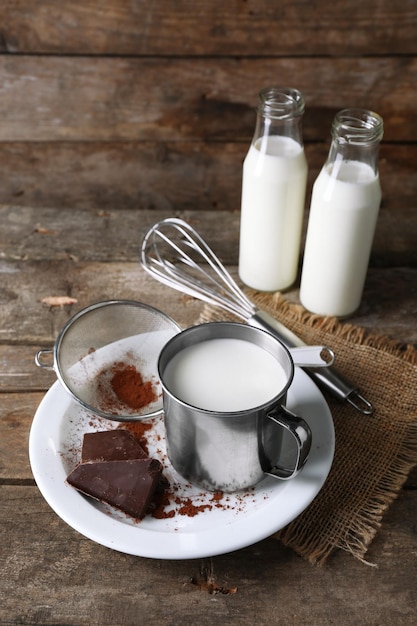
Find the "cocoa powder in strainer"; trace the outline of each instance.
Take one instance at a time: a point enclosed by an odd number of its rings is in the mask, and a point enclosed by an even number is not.
[[[100,409],[112,412],[117,412],[120,408],[121,404],[138,411],[155,402],[158,398],[158,393],[152,380],[145,380],[140,372],[134,365],[119,361],[115,363],[109,368],[102,369],[96,376],[96,381],[100,406]]]

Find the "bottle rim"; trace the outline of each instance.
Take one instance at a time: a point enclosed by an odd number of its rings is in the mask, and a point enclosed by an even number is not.
[[[305,105],[304,97],[300,91],[294,88],[288,87],[277,87],[271,86],[261,90],[259,94],[259,104],[258,111],[272,118],[284,120],[300,116],[304,113]]]
[[[369,144],[381,141],[383,134],[383,120],[381,116],[373,111],[359,108],[353,108],[351,109],[344,109],[338,112],[334,119],[332,127],[332,136],[340,143],[348,143],[352,145],[360,145]]]

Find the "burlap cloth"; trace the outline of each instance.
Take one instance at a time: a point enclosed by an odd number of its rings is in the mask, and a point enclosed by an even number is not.
[[[334,419],[336,440],[334,461],[328,478],[319,494],[308,508],[293,522],[274,536],[313,564],[322,565],[336,549],[344,550],[366,563],[365,555],[381,524],[384,513],[397,496],[411,469],[417,462],[417,350],[410,346],[399,345],[383,336],[369,334],[361,328],[329,318],[308,314],[303,307],[289,303],[280,294],[268,295],[250,292],[249,297],[259,308],[267,311],[293,331],[307,344],[328,345],[335,351],[337,369],[357,385],[361,392],[374,405],[374,413],[370,416],[362,415],[347,403],[341,403],[324,392]],[[233,318],[221,310],[207,305],[197,322],[218,321]]]

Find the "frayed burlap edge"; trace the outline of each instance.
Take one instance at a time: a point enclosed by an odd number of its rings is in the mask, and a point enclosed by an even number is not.
[[[397,419],[401,422],[398,449],[390,467],[383,474],[371,493],[355,512],[353,511],[347,523],[338,525],[333,515],[324,516],[326,499],[330,503],[329,510],[333,513],[334,505],[332,501],[334,485],[332,470],[321,492],[307,509],[294,521],[273,536],[312,564],[323,565],[335,550],[344,550],[365,564],[374,565],[365,559],[365,555],[381,524],[385,512],[397,497],[411,470],[417,463],[417,409],[412,412]],[[248,292],[250,298],[259,309],[266,310],[295,332],[307,343],[315,343],[314,334],[328,335],[335,340],[358,346],[370,348],[399,360],[399,366],[410,366],[414,370],[417,364],[417,351],[413,346],[401,344],[381,335],[370,333],[364,329],[332,318],[314,315],[306,311],[302,306],[288,302],[280,293],[271,295]],[[210,305],[206,305],[197,323],[237,318]],[[334,418],[338,417],[342,425],[346,408],[327,397]],[[337,436],[337,419],[335,419],[335,427]]]
[[[367,501],[365,507],[356,512],[355,516],[351,518],[349,525],[332,541],[323,541],[320,522],[315,527],[309,520],[314,514],[315,501],[295,520],[282,530],[277,532],[274,537],[278,539],[285,545],[314,565],[322,566],[335,550],[343,550],[367,565],[376,567],[376,564],[366,559],[365,555],[382,524],[384,514],[398,496],[401,489],[408,477],[410,471],[417,463],[417,425],[413,424],[406,432],[409,450],[404,450],[402,455],[397,458],[396,462],[386,474],[383,481],[375,487],[374,493]],[[331,490],[326,491],[325,486],[322,491],[317,497],[317,502],[321,498],[331,497]]]
[[[399,358],[413,365],[417,365],[417,350],[411,345],[399,343],[384,336],[370,333],[365,329],[340,321],[336,318],[319,316],[308,312],[300,305],[291,303],[284,299],[281,293],[270,295],[261,294],[253,291],[250,295],[252,301],[261,309],[267,310],[272,314],[279,313],[280,317],[285,317],[289,327],[296,323],[300,323],[304,326],[330,333],[336,337],[341,337],[345,341],[371,347]],[[218,310],[211,307],[212,315],[218,315]],[[209,313],[203,311],[203,316]]]

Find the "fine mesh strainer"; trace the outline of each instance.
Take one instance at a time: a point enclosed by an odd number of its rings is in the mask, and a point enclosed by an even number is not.
[[[162,413],[162,396],[157,368],[159,354],[166,342],[181,330],[175,321],[157,309],[143,303],[127,300],[113,300],[94,304],[78,312],[65,325],[58,336],[53,349],[37,351],[35,363],[40,367],[54,370],[60,382],[73,398],[86,409],[102,417],[117,421],[130,421],[154,417]],[[140,408],[134,405],[122,401],[112,388],[111,382],[116,371],[135,373],[135,383],[139,372],[145,384],[151,385],[155,399]],[[47,364],[45,360],[53,354],[53,365]]]

